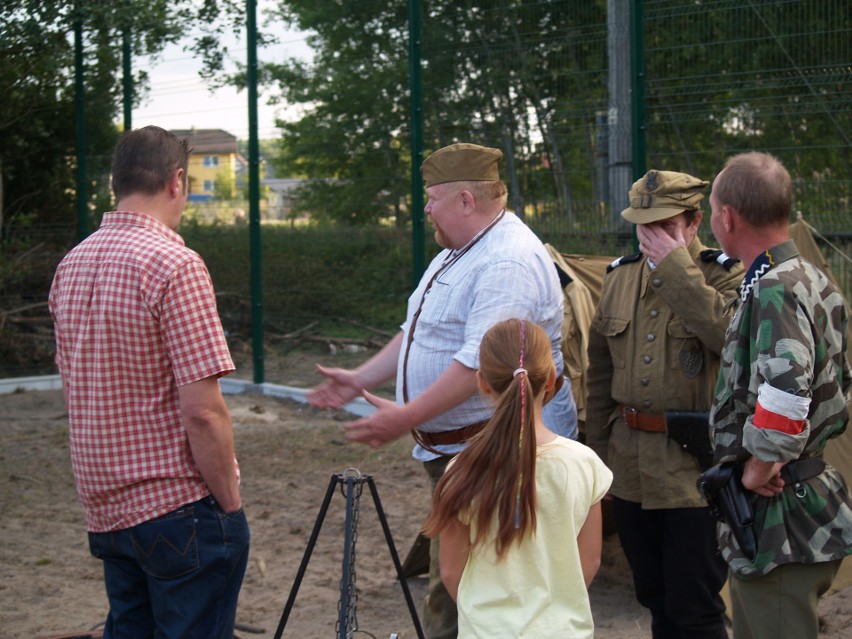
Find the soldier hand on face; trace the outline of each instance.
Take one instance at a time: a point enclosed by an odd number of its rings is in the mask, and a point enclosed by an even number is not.
[[[636,235],[639,242],[639,249],[654,265],[659,265],[668,254],[677,248],[688,246],[691,236],[688,242],[685,236],[688,221],[682,216],[676,217],[649,224],[639,224],[636,228]]]

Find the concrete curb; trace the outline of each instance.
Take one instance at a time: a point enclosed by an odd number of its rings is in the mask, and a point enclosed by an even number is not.
[[[307,396],[308,389],[266,383],[258,384],[245,380],[226,378],[219,381],[224,394],[238,394],[251,393],[275,397],[292,399],[307,404]],[[37,391],[60,390],[62,387],[59,375],[40,376],[0,379],[0,395],[23,391]],[[359,417],[368,416],[374,412],[375,408],[362,398],[357,398],[344,407],[348,412]]]

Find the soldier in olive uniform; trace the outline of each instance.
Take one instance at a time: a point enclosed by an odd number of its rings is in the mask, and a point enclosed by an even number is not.
[[[633,574],[637,600],[651,611],[653,639],[718,639],[727,637],[721,591],[726,578],[726,566],[717,549],[714,519],[695,486],[702,467],[708,464],[710,447],[707,414],[711,404],[730,307],[742,277],[742,266],[719,251],[705,248],[696,235],[703,217],[700,205],[707,182],[683,173],[652,170],[634,184],[623,217],[637,226],[640,253],[620,258],[609,267],[590,333],[586,441],[615,473],[611,491],[616,529]]]
[[[784,166],[770,154],[753,152],[732,156],[715,180],[711,197],[711,227],[722,246],[749,266],[722,352],[722,367],[712,408],[715,461],[735,463],[753,510],[755,551],[745,552],[728,521],[719,527],[719,544],[730,569],[733,628],[736,639],[816,639],[819,632],[817,599],[829,589],[843,558],[852,554],[852,497],[843,476],[821,458],[828,440],[845,432],[849,418],[847,400],[850,388],[850,368],[846,356],[846,328],[849,320],[841,291],[816,267],[801,257],[789,234],[793,182]]]

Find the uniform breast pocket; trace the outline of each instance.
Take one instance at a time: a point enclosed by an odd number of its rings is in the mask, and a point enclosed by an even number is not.
[[[437,326],[450,319],[453,311],[452,296],[453,287],[446,283],[436,280],[425,295],[422,306],[419,322],[424,325],[433,326]]]
[[[605,317],[597,327],[597,331],[606,338],[608,344],[613,367],[620,370],[626,366],[627,354],[627,338],[630,321],[624,318],[610,317]]]
[[[704,367],[704,358],[702,344],[695,334],[688,329],[679,318],[669,323],[667,329],[668,337],[669,365],[673,368],[680,371],[688,378],[696,377]]]

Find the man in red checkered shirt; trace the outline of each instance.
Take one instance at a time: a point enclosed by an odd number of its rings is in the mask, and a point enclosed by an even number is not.
[[[69,413],[71,453],[78,493],[85,508],[91,554],[103,560],[106,590],[110,606],[104,637],[232,638],[238,597],[248,558],[249,531],[241,502],[231,419],[217,380],[234,369],[219,318],[210,276],[201,258],[175,233],[187,201],[188,144],[161,128],[150,126],[127,133],[117,143],[112,166],[112,188],[117,201],[116,210],[104,214],[100,229],[68,253],[57,268],[49,299],[55,326],[58,363]]]

